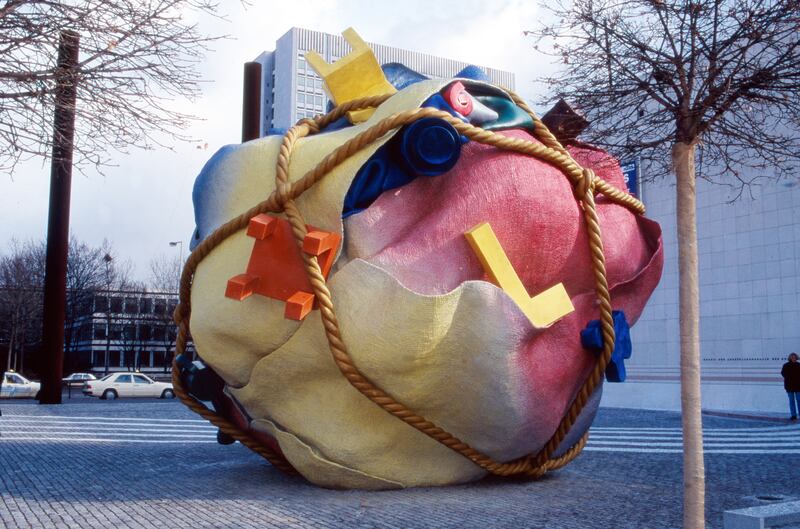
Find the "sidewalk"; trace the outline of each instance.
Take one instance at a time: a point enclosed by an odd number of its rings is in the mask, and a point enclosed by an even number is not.
[[[0,527],[86,528],[105,527],[148,528],[248,527],[269,528],[428,528],[667,529],[681,526],[681,460],[679,444],[680,417],[677,413],[619,409],[600,409],[587,450],[568,466],[535,482],[489,478],[468,485],[375,492],[330,490],[314,487],[301,478],[288,478],[241,445],[222,446],[215,443],[215,429],[175,401],[121,399],[113,402],[79,398],[60,406],[44,406],[31,402],[0,401]],[[800,497],[796,475],[786,471],[787,450],[800,452],[800,429],[763,420],[745,420],[708,415],[703,418],[711,441],[722,448],[706,453],[708,528],[722,528],[722,511],[764,504],[758,497]],[[780,452],[730,453],[747,443],[781,446]],[[730,435],[738,435],[739,442],[724,441]],[[635,444],[646,449],[624,451]]]

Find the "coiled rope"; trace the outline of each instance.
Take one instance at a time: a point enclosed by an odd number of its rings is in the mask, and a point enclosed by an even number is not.
[[[447,121],[461,134],[474,141],[501,149],[528,155],[547,162],[561,170],[573,186],[575,198],[581,206],[587,230],[604,347],[593,369],[574,398],[556,430],[540,451],[508,462],[495,461],[403,405],[366,378],[352,361],[340,332],[331,295],[316,257],[302,252],[305,268],[319,304],[319,310],[333,360],[342,374],[354,388],[389,413],[470,460],[490,473],[501,476],[520,476],[535,478],[565,465],[579,454],[588,440],[588,432],[560,457],[552,458],[602,378],[613,351],[615,338],[601,233],[595,203],[595,193],[602,193],[609,201],[623,206],[638,214],[644,214],[644,205],[635,198],[596,176],[591,169],[581,167],[519,96],[507,90],[515,103],[530,115],[534,123],[534,134],[541,143],[501,135],[463,122],[444,111],[425,107],[398,112],[378,122],[329,153],[317,166],[295,182],[289,182],[288,168],[294,145],[301,138],[315,134],[350,111],[377,107],[391,96],[374,96],[340,105],[327,114],[301,120],[284,134],[277,161],[276,188],[265,200],[218,228],[191,253],[182,272],[179,295],[180,299],[174,315],[178,330],[175,355],[184,354],[190,330],[190,294],[195,271],[200,262],[225,239],[246,227],[253,216],[263,213],[284,213],[291,225],[294,237],[301,247],[307,231],[304,219],[294,201],[344,160],[389,132],[423,118],[433,117]],[[188,407],[283,471],[297,473],[283,455],[262,444],[248,432],[241,429],[197,400],[183,387],[177,362],[173,361],[172,381],[176,394]]]

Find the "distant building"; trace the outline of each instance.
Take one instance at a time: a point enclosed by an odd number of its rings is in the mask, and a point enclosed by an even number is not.
[[[697,214],[700,292],[701,369],[703,409],[786,413],[786,400],[780,370],[789,353],[800,350],[800,185],[798,179],[779,181],[762,179],[735,202],[736,190],[697,179]],[[628,381],[623,384],[605,384],[603,399],[605,405],[676,410],[680,408],[680,345],[678,295],[679,289],[675,183],[667,180],[643,184],[639,194],[647,208],[647,215],[660,223],[663,230],[665,263],[663,276],[639,321],[632,329],[633,355],[627,363]]]
[[[122,291],[100,291],[83,297],[76,308],[76,316],[70,327],[65,330],[65,365],[82,366],[96,374],[105,372],[106,354],[108,350],[108,372],[124,370],[139,370],[143,372],[168,372],[174,352],[176,331],[172,316],[178,301],[177,293]],[[188,349],[194,351],[190,343]]]
[[[265,51],[254,60],[262,65],[262,102],[261,135],[265,135],[270,128],[288,128],[300,119],[324,113],[327,109],[328,99],[323,89],[322,81],[306,62],[304,56],[307,50],[317,51],[329,64],[350,53],[350,47],[342,36],[293,27],[278,40],[274,51]],[[367,43],[374,52],[380,64],[398,62],[426,76],[436,78],[450,77],[470,64],[463,62],[378,44]],[[514,90],[514,73],[486,67],[482,67],[494,83]]]

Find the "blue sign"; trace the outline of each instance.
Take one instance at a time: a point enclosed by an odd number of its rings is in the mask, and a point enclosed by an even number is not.
[[[632,160],[621,162],[621,168],[624,180],[630,193],[635,196],[639,196],[640,163],[638,157]]]

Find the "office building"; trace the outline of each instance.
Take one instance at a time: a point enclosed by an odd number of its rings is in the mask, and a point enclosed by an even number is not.
[[[759,180],[736,200],[738,189],[697,180],[697,212],[700,294],[701,371],[704,409],[743,412],[789,413],[780,370],[789,353],[800,350],[800,246],[800,182],[796,180]],[[603,399],[605,405],[676,410],[680,408],[680,363],[676,205],[674,180],[642,184],[641,197],[647,208],[647,215],[660,223],[663,230],[665,263],[663,277],[637,324],[632,329],[633,357],[627,362],[628,381],[623,384],[606,384]]]
[[[132,291],[98,291],[83,297],[77,309],[77,315],[71,325],[66,329],[65,352],[65,363],[101,375],[106,369],[106,354],[108,354],[108,371],[138,370],[155,374],[169,372],[175,345],[176,329],[172,316],[178,301],[177,293]],[[194,351],[189,343],[188,351]]]
[[[278,40],[274,51],[265,51],[255,60],[262,65],[262,97],[261,136],[265,135],[269,129],[288,128],[299,119],[325,113],[328,103],[322,81],[305,61],[305,51],[312,50],[318,52],[329,64],[350,53],[350,47],[342,36],[293,27]],[[470,64],[464,62],[438,57],[423,53],[377,44],[367,43],[375,54],[380,64],[398,62],[428,77],[450,77]],[[481,66],[493,83],[514,89],[514,73]]]

